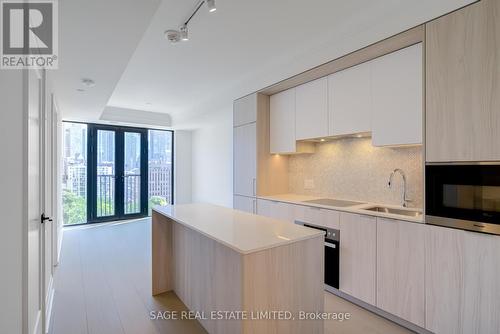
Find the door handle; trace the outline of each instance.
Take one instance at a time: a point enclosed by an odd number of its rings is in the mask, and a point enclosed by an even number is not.
[[[46,220],[47,221],[51,222],[54,220],[50,217],[46,217],[44,213],[42,213],[41,218],[41,224],[44,224]]]

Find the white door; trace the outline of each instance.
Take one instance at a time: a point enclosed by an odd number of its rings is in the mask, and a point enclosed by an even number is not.
[[[54,110],[52,100],[52,95],[47,93],[45,89],[44,79],[42,87],[42,107],[41,111],[42,119],[40,132],[42,133],[41,150],[41,159],[43,171],[42,190],[43,195],[41,199],[43,215],[49,218],[42,223],[42,252],[43,264],[42,269],[44,273],[42,283],[42,307],[45,311],[44,316],[44,327],[47,332],[51,301],[53,296],[53,292],[54,256],[54,250],[55,240],[54,235],[56,227],[54,218],[56,214],[56,210],[54,210],[55,186],[53,177],[55,168],[53,163],[55,154],[54,145],[54,136],[56,133],[54,129]]]
[[[256,157],[257,153],[256,142],[256,123],[250,123],[250,124],[234,127],[234,194],[245,196],[256,196]]]
[[[42,178],[43,179],[42,153],[43,133],[41,130],[43,101],[42,74],[35,70],[28,70],[27,75],[28,113],[28,180],[27,184],[28,198],[28,204],[27,208],[28,218],[28,224],[27,245],[28,249],[27,284],[27,329],[29,334],[34,333],[39,334],[43,332],[43,287],[41,283],[44,277],[43,266],[43,240],[41,220],[42,206],[42,199],[44,195]]]

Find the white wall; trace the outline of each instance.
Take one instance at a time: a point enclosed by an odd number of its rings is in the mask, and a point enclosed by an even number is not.
[[[388,20],[373,22],[373,17],[369,11],[362,13],[365,17],[364,24],[357,27],[347,27],[342,31],[332,32],[332,38],[317,42],[315,48],[309,48],[285,58],[269,54],[269,59],[274,60],[262,65],[260,69],[252,72],[251,76],[241,80],[232,81],[224,88],[233,91],[239,89],[241,93],[239,97],[249,94],[264,87],[366,46],[447,13],[471,2],[471,0],[447,0],[434,2],[430,5],[413,2],[394,2],[395,6],[388,9],[392,14]],[[231,206],[232,196],[232,101],[228,100],[224,105],[217,103],[217,110],[223,110],[212,114],[212,120],[205,114],[202,119],[196,118],[186,122],[196,124],[200,127],[193,134],[193,200],[197,202],[207,202]],[[207,105],[205,110],[212,110],[213,105]]]
[[[23,205],[26,197],[23,193],[24,187],[23,183],[24,163],[25,123],[23,105],[23,96],[22,92],[23,84],[22,72],[17,70],[0,70],[0,157],[0,184],[2,188],[0,192],[0,211],[2,215],[0,238],[0,266],[1,270],[0,281],[0,333],[22,333],[22,292],[23,248]]]
[[[178,130],[174,132],[174,179],[175,177],[174,186],[174,202],[177,204],[191,203],[192,199],[191,193],[192,191],[192,148],[191,131]]]
[[[232,173],[233,139],[232,116],[232,100],[228,107],[219,112],[204,116],[198,120],[200,127],[192,132],[192,186],[193,202],[203,202],[216,204],[229,207],[232,207],[232,196],[233,190]]]

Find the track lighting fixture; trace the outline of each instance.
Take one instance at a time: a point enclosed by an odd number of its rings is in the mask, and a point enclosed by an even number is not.
[[[187,25],[183,25],[180,29],[180,37],[182,41],[187,41],[189,40],[188,33],[188,29]]]
[[[181,27],[179,30],[173,30],[171,29],[164,32],[165,38],[169,40],[172,43],[176,43],[180,41],[189,41],[188,30],[188,24],[198,11],[205,2],[209,12],[216,12],[216,7],[215,0],[199,0],[195,8],[189,17]]]
[[[206,2],[209,12],[215,12],[216,10],[215,0],[206,0]]]

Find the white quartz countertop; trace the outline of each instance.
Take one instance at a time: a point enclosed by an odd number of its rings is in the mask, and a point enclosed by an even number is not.
[[[246,254],[300,241],[324,235],[323,231],[316,230],[278,220],[210,204],[179,204],[181,205],[159,206],[154,207],[153,210],[158,213],[170,218],[176,222],[196,231],[231,248],[239,253]]]
[[[403,215],[366,210],[368,208],[375,206],[380,206],[404,210],[407,209],[400,206],[388,205],[377,203],[363,202],[362,204],[345,207],[337,207],[328,205],[324,205],[305,202],[307,201],[328,198],[326,197],[292,194],[279,194],[281,195],[260,196],[257,198],[298,205],[315,207],[332,210],[340,211],[386,218],[401,220],[418,223],[424,223],[423,215],[415,217]],[[408,210],[415,210],[422,211],[422,208],[408,208]]]

